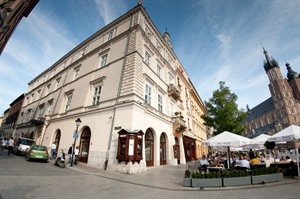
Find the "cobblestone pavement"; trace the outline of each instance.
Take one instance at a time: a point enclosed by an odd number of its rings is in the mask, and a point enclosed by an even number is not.
[[[258,199],[262,198],[271,199],[298,199],[300,194],[300,182],[299,178],[286,178],[280,182],[257,185],[220,188],[207,188],[203,189],[182,187],[181,183],[184,173],[185,165],[172,166],[149,167],[146,172],[139,173],[134,175],[122,174],[88,167],[81,163],[77,166],[70,167],[68,166],[64,169],[53,166],[53,162],[49,161],[49,163],[27,162],[24,157],[14,155],[9,157],[2,154],[0,157],[0,199],[17,199],[21,198],[48,199],[70,199],[68,198],[77,199],[81,198],[88,199],[117,198],[128,199],[126,198],[165,199],[171,198],[174,199],[198,198],[221,199],[233,199],[237,198],[246,199]]]

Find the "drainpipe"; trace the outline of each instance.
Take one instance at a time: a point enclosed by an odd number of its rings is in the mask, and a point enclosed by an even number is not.
[[[122,79],[123,79],[127,55],[129,47],[129,43],[131,34],[131,30],[133,18],[132,13],[131,15],[130,24],[129,26],[127,40],[125,48],[124,59],[123,61],[121,74],[119,83],[118,88],[118,89],[115,106],[114,106],[112,119],[110,133],[109,137],[108,148],[107,150],[105,163],[104,170],[107,170],[111,147],[112,138],[114,122],[115,122],[116,106],[119,101],[121,91],[122,83]]]

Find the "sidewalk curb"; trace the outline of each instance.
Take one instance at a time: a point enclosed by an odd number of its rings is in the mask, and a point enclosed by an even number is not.
[[[118,173],[99,169],[87,166],[80,163],[76,166],[67,166],[66,164],[66,168],[83,173],[90,175],[94,175],[100,177],[121,182],[128,183],[141,186],[154,188],[159,189],[177,191],[224,191],[240,189],[248,189],[270,187],[274,186],[278,186],[287,184],[300,183],[300,179],[298,176],[293,178],[286,178],[281,181],[277,182],[263,184],[249,185],[236,186],[224,187],[183,187],[181,184],[181,180],[183,179],[179,179],[178,184],[171,183],[167,186],[162,186],[164,185],[159,186],[155,185],[150,181],[137,182],[136,180],[130,179],[126,180],[125,176],[128,175],[134,178],[135,176],[137,177],[141,177],[134,174],[132,175],[122,173]]]

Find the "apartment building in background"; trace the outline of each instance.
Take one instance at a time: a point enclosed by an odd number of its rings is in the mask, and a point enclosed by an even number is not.
[[[40,144],[48,146],[54,141],[59,149],[67,150],[75,142],[80,151],[79,161],[93,167],[127,173],[134,173],[143,171],[152,166],[184,164],[188,161],[199,157],[204,149],[201,144],[206,138],[206,131],[199,116],[205,112],[204,105],[188,76],[173,50],[170,35],[167,31],[162,35],[157,29],[142,5],[139,4],[126,13],[104,27],[88,38],[31,81],[28,87],[15,131],[15,136],[31,136]],[[120,149],[119,136],[120,131],[137,132],[143,132],[142,145],[142,160],[137,162],[118,161],[117,156]],[[79,117],[81,123],[76,126],[76,122]]]

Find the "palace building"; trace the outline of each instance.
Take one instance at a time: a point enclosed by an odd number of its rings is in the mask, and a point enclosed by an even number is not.
[[[143,171],[152,166],[185,164],[189,160],[200,158],[201,153],[208,151],[201,143],[207,139],[207,131],[200,116],[205,113],[204,105],[201,99],[173,50],[169,32],[160,33],[141,4],[139,4],[92,35],[65,55],[50,67],[32,80],[29,84],[14,134],[15,137],[31,135],[38,143],[48,146],[54,141],[59,149],[67,150],[74,142],[80,148],[79,161],[93,167],[127,173],[134,173]]]

